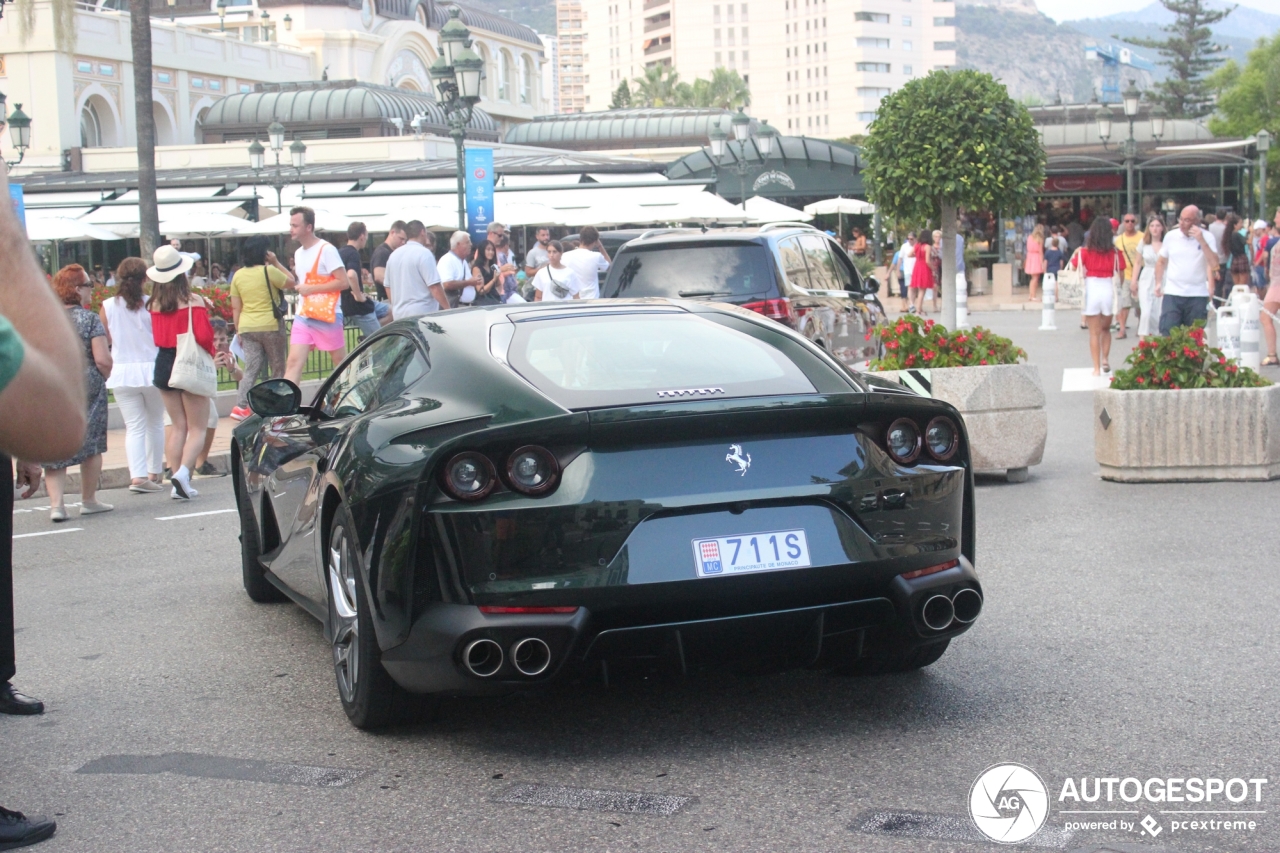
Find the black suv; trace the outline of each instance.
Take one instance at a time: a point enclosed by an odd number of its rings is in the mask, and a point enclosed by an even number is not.
[[[607,279],[601,287],[601,298],[661,297],[710,300],[738,305],[791,326],[850,366],[861,369],[879,353],[879,338],[869,334],[873,326],[884,319],[885,313],[877,296],[878,282],[861,277],[844,251],[826,234],[804,224],[776,223],[755,227],[704,231],[693,229],[654,229],[628,241],[616,251]]]

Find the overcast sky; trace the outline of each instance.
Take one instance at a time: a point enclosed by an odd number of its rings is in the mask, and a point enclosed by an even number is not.
[[[1119,12],[1137,10],[1149,4],[1150,0],[1037,0],[1037,4],[1041,11],[1057,21],[1103,16]],[[1272,12],[1280,11],[1280,0],[1235,0],[1241,5]]]

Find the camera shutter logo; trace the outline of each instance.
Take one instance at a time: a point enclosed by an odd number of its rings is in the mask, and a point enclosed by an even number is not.
[[[986,769],[977,779],[970,790],[969,811],[976,828],[984,835],[995,842],[1011,844],[1027,840],[1039,831],[1047,819],[1049,808],[1048,791],[1043,781],[1035,771],[1017,763],[1001,763]]]

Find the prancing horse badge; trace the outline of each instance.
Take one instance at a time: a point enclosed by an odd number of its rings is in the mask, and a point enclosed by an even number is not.
[[[737,472],[744,477],[751,464],[751,455],[748,453],[744,453],[742,446],[738,444],[730,444],[730,453],[725,456],[726,461],[737,465]]]

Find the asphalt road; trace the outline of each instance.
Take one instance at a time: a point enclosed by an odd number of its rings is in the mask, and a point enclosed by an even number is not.
[[[1062,368],[1088,365],[1086,335],[1064,314],[1057,333],[1037,333],[1038,314],[979,314],[975,320],[1016,338],[1040,367],[1049,396],[1050,432],[1044,461],[1024,484],[983,483],[978,490],[978,569],[988,597],[984,614],[937,664],[911,675],[851,680],[813,671],[751,677],[717,674],[681,681],[568,686],[543,695],[449,702],[435,723],[376,735],[356,731],[341,714],[321,627],[293,605],[255,606],[241,591],[234,513],[162,518],[234,507],[229,480],[198,480],[202,495],[190,504],[121,492],[103,493],[118,510],[53,528],[36,500],[18,504],[17,534],[83,528],[15,541],[19,688],[47,701],[44,717],[0,717],[0,804],[59,816],[59,833],[42,851],[539,851],[582,850],[923,851],[1003,849],[977,840],[966,818],[970,785],[990,764],[1019,761],[1037,771],[1049,787],[1051,810],[1039,849],[1086,850],[1267,851],[1280,847],[1277,721],[1280,717],[1275,525],[1278,484],[1118,485],[1098,480],[1093,459],[1090,393],[1059,394]],[[1131,823],[1150,813],[1163,822],[1158,837],[1114,830],[1067,832],[1058,793],[1067,777],[1271,779],[1258,803],[1214,803],[1213,808],[1257,811],[1254,831],[1175,831],[1160,810],[1207,808],[1201,805],[1083,803],[1073,808],[1129,810]]]

